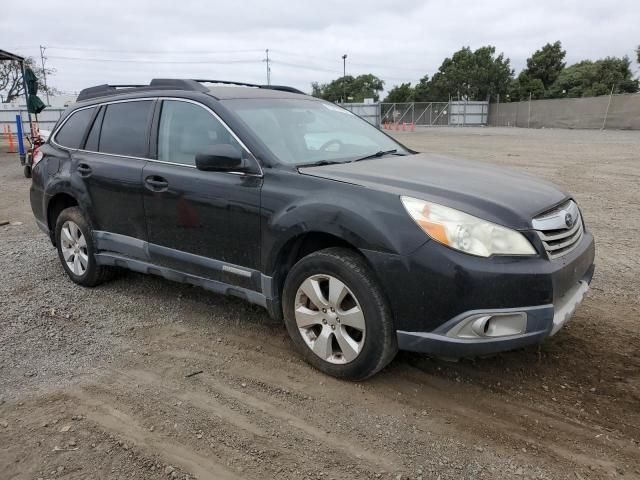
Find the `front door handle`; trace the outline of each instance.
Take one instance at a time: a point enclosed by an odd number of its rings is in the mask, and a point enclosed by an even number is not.
[[[145,184],[148,189],[152,191],[159,192],[167,190],[169,185],[168,181],[164,178],[156,175],[152,175],[145,178]]]
[[[92,172],[92,170],[90,166],[84,163],[80,163],[77,167],[78,172],[81,176],[85,177],[89,176]]]

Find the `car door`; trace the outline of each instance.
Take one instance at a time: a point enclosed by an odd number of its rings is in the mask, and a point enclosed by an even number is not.
[[[149,243],[149,253],[154,263],[177,270],[234,285],[250,288],[256,285],[260,254],[260,223],[259,208],[262,179],[260,168],[256,161],[231,131],[208,107],[193,101],[173,99],[166,99],[161,102],[157,114],[156,158],[149,161],[143,170],[144,202]],[[201,171],[195,168],[195,155],[213,144],[231,144],[243,150],[244,154],[255,167],[255,173]]]
[[[148,151],[148,134],[154,106],[154,100],[142,100],[112,103],[101,106],[88,133],[84,148],[73,151],[71,164],[72,176],[77,182],[82,182],[87,197],[80,200],[91,212],[94,233],[100,249],[110,250],[122,253],[129,253],[127,246],[131,244],[133,239],[146,241],[146,224],[142,199],[143,186],[142,173]],[[109,235],[109,242],[105,245],[105,239]]]

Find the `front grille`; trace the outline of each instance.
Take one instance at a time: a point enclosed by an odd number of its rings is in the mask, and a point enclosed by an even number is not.
[[[533,221],[533,226],[540,238],[549,258],[554,259],[563,256],[575,248],[579,243],[584,233],[584,229],[582,219],[578,208],[574,201],[570,201],[556,208],[537,217]]]

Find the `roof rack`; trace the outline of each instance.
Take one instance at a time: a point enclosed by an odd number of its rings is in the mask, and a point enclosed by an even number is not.
[[[118,85],[104,84],[83,89],[77,97],[77,101],[81,101],[89,99],[123,93],[132,93],[141,89],[150,90],[181,90],[205,92],[209,90],[201,83],[212,83],[250,87],[288,92],[290,93],[305,94],[302,91],[293,87],[277,85],[263,85],[233,81],[205,79],[152,79],[149,85],[131,84]]]
[[[196,82],[203,83],[213,83],[243,86],[282,91],[293,93],[306,94],[300,90],[290,86],[274,85],[255,84],[243,82],[221,80],[201,79],[197,79]]]

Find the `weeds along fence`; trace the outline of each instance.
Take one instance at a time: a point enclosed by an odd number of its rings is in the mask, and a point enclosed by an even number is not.
[[[617,129],[640,130],[640,94],[621,94],[582,98],[550,99],[507,103],[494,103],[489,106],[489,126],[507,126],[531,128],[603,129]]]

